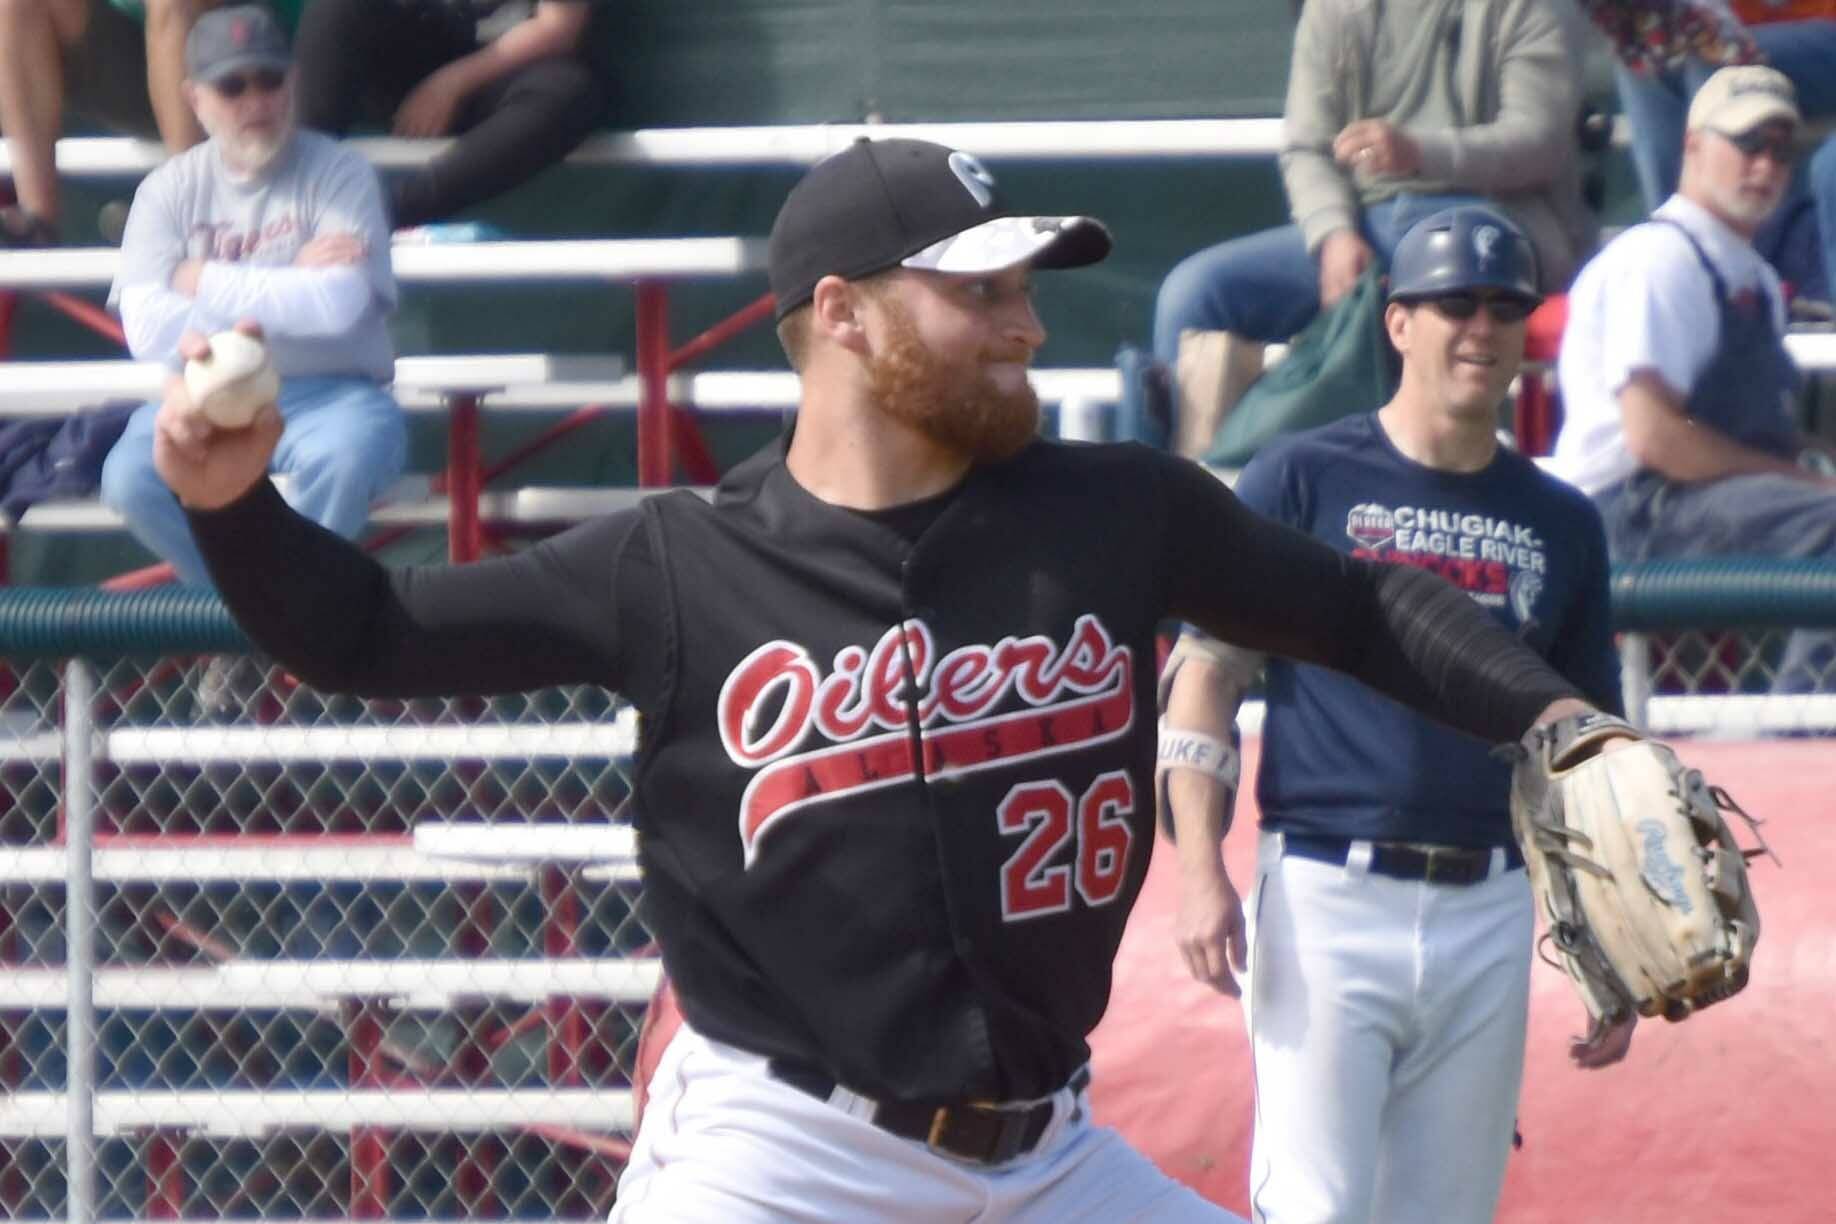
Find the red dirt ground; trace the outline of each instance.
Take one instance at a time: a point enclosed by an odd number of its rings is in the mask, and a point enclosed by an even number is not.
[[[1499,1221],[1515,1224],[1808,1224],[1836,1219],[1828,1191],[1836,1160],[1836,772],[1836,740],[1743,743],[1682,742],[1679,754],[1762,818],[1783,867],[1761,859],[1753,869],[1764,924],[1751,983],[1743,994],[1680,1025],[1645,1022],[1625,1063],[1597,1073],[1574,1070],[1565,1059],[1566,1037],[1580,1028],[1581,1006],[1561,972],[1540,964],[1534,969],[1528,1060],[1519,1120],[1525,1146],[1511,1161]],[[1117,1127],[1171,1173],[1238,1212],[1248,1211],[1245,1187],[1251,1108],[1247,1049],[1240,1008],[1189,979],[1172,945],[1177,879],[1173,854],[1161,846],[1120,951],[1110,1012],[1093,1037],[1096,1117]],[[1254,803],[1244,803],[1227,851],[1237,882],[1252,877]],[[1246,745],[1246,778],[1254,772],[1254,743]]]

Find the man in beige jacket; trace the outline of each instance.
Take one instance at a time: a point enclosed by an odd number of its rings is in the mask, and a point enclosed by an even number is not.
[[[1287,340],[1349,291],[1375,256],[1384,258],[1412,223],[1443,208],[1485,199],[1503,208],[1533,241],[1545,292],[1565,286],[1590,238],[1577,170],[1578,54],[1573,6],[1540,0],[1307,0],[1297,26],[1285,111],[1281,170],[1294,223],[1214,245],[1181,261],[1162,284],[1156,306],[1154,355],[1175,371],[1180,395],[1174,445],[1184,454],[1202,454],[1223,416],[1260,371],[1263,344]]]

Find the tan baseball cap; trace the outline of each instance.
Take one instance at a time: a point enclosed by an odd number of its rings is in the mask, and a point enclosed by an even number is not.
[[[1801,123],[1795,88],[1787,77],[1775,69],[1761,65],[1726,66],[1714,72],[1696,93],[1688,112],[1687,123],[1688,130],[1709,129],[1727,136],[1740,136],[1767,122],[1784,121],[1796,127]]]

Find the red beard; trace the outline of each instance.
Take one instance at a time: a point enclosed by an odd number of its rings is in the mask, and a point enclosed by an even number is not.
[[[909,314],[897,302],[883,301],[890,329],[886,350],[872,360],[868,370],[869,390],[878,406],[894,419],[911,426],[936,444],[980,462],[1004,460],[1016,454],[1038,435],[1040,413],[1037,396],[1030,384],[1009,392],[999,389],[983,374],[983,362],[1023,360],[1025,353],[983,351],[973,365],[961,366],[942,361],[923,345]]]

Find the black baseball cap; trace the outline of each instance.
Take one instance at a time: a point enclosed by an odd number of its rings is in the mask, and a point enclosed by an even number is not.
[[[208,10],[196,19],[187,37],[185,51],[186,74],[190,79],[207,84],[213,83],[234,72],[248,68],[271,68],[284,71],[291,65],[291,54],[286,34],[272,12],[262,4],[246,4]]]
[[[769,275],[778,320],[809,301],[817,281],[830,274],[853,280],[896,266],[966,274],[995,272],[1024,263],[1041,268],[1069,268],[1098,262],[1111,251],[1110,231],[1092,217],[1016,216],[1003,200],[992,176],[975,156],[916,139],[862,139],[812,167],[790,192],[775,221],[768,245]]]

